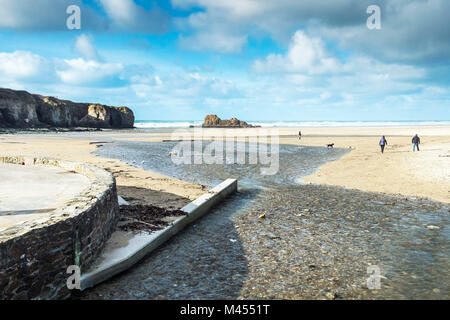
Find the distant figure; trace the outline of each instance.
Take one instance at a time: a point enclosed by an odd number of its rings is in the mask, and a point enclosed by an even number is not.
[[[420,151],[419,147],[420,141],[420,139],[417,134],[412,138],[413,150],[413,152],[415,152],[415,148],[417,147],[417,151]]]
[[[299,140],[301,140],[302,136],[301,131],[299,131],[298,136],[299,136]]]
[[[386,139],[385,136],[381,136],[383,137],[381,138],[379,144],[381,148],[381,152],[384,153],[384,149],[387,144],[388,144]]]
[[[330,143],[332,144],[327,144],[327,148],[333,148],[334,147],[334,143]]]

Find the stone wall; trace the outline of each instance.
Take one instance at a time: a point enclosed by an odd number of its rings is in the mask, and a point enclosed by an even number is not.
[[[19,165],[52,165],[87,176],[91,182],[90,187],[79,195],[51,213],[45,218],[24,223],[19,226],[15,226],[0,232],[0,299],[62,299],[70,297],[70,292],[65,285],[69,275],[65,272],[70,265],[79,265],[82,272],[89,267],[98,256],[117,224],[119,217],[116,186],[114,177],[104,170],[91,165],[55,160],[17,157],[0,157],[0,163],[13,163]]]

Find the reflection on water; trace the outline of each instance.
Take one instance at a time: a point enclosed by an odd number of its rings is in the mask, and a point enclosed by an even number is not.
[[[346,150],[311,147],[304,147],[281,145],[279,149],[279,172],[275,175],[261,175],[261,169],[270,166],[266,164],[249,164],[249,150],[253,150],[248,143],[237,142],[234,150],[245,149],[245,164],[239,164],[236,155],[232,164],[227,164],[226,151],[223,152],[223,160],[221,164],[194,164],[194,157],[200,156],[192,150],[192,164],[176,165],[169,155],[176,147],[177,142],[168,142],[160,143],[119,141],[112,144],[107,144],[97,151],[97,154],[111,158],[117,158],[128,163],[180,179],[194,183],[213,186],[228,178],[237,178],[241,186],[276,187],[280,185],[297,185],[300,178],[312,173],[322,164],[337,159],[347,152]],[[210,142],[203,142],[203,151],[208,146]]]
[[[121,141],[106,145],[96,152],[102,156],[120,159],[128,163],[191,182],[213,186],[227,178],[233,177],[239,179],[241,194],[233,197],[228,204],[216,209],[206,220],[231,219],[239,232],[248,262],[247,278],[240,292],[240,298],[318,298],[330,293],[346,298],[450,298],[449,272],[450,258],[450,248],[449,205],[426,200],[391,196],[327,186],[299,185],[299,178],[311,173],[324,163],[341,157],[347,150],[291,146],[280,146],[279,171],[275,176],[264,176],[260,174],[261,165],[237,164],[209,165],[201,164],[175,165],[169,155],[177,143],[158,143]],[[369,291],[365,286],[368,275],[366,269],[368,265],[378,265],[382,272],[382,290]],[[237,293],[224,293],[213,298],[236,297]],[[224,285],[220,282],[216,284],[211,282],[211,291]],[[190,297],[196,297],[195,289],[187,288]],[[263,212],[268,217],[263,222],[257,217]],[[271,294],[267,295],[269,287]]]

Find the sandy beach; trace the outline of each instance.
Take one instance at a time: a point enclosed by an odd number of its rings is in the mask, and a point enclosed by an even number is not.
[[[305,135],[300,142],[296,139],[281,139],[282,143],[296,144],[312,146],[325,146],[330,143],[334,143],[337,148],[351,148],[351,152],[343,156],[340,160],[331,162],[324,165],[315,173],[302,179],[302,182],[309,183],[324,184],[375,192],[421,197],[448,203],[450,202],[450,128],[423,128],[332,128],[303,130]],[[421,138],[420,152],[412,152],[411,137],[417,132]],[[381,135],[385,135],[388,142],[385,152],[381,154],[378,144]]]
[[[302,179],[304,183],[324,184],[369,191],[425,198],[450,203],[450,127],[378,128],[359,128],[327,127],[325,128],[302,128],[302,140],[298,139],[298,128],[276,129],[280,136],[280,144],[323,147],[332,142],[335,148],[343,148],[352,150],[339,160],[326,163],[317,172]],[[119,194],[137,204],[151,204],[169,208],[179,208],[205,192],[200,186],[128,165],[118,160],[101,158],[92,154],[101,143],[116,140],[160,141],[171,138],[172,130],[153,132],[144,132],[137,130],[133,132],[107,131],[96,133],[84,133],[73,135],[69,133],[27,134],[0,134],[0,154],[9,155],[42,156],[60,159],[87,162],[106,169],[114,174],[117,180]],[[236,136],[254,136],[267,133],[266,129],[235,129],[231,132]],[[203,131],[204,139],[227,135],[224,129],[209,129]],[[412,152],[411,138],[417,132],[421,138],[421,152]],[[384,154],[380,152],[378,142],[381,135],[385,135],[389,142]]]
[[[169,174],[195,182],[197,177],[207,177],[201,183],[210,184],[217,176],[221,179],[239,174],[242,167],[246,170],[240,177],[240,191],[169,243],[165,249],[146,258],[143,263],[126,274],[106,282],[87,292],[83,299],[175,299],[195,297],[209,299],[367,299],[447,298],[448,286],[440,275],[446,272],[448,264],[445,253],[449,206],[446,197],[449,187],[446,177],[448,169],[448,151],[449,131],[445,128],[302,128],[303,137],[299,142],[297,129],[279,129],[280,151],[280,168],[276,176],[265,178],[251,166],[217,165],[179,166],[172,164],[166,155],[177,142],[158,143],[153,145],[141,143],[147,141],[177,140],[177,136],[164,129],[139,134],[119,133],[101,133],[119,142],[106,144],[95,153],[107,157],[116,157],[128,161],[154,158],[164,164],[149,164],[145,167]],[[244,139],[268,133],[265,129],[202,130],[204,140],[221,139],[229,134]],[[384,277],[381,291],[367,290],[367,268],[372,265],[379,266]],[[410,141],[416,129],[423,141],[421,153],[412,152]],[[378,143],[381,133],[386,135],[389,145],[384,154],[380,154]],[[296,179],[290,179],[290,174],[303,177],[303,184],[298,184]],[[334,143],[336,150],[323,149],[329,143]],[[422,175],[413,170],[417,166],[423,166]],[[303,168],[319,168],[314,172]],[[441,271],[429,275],[429,270]],[[435,179],[427,178],[434,172]],[[424,197],[439,201],[427,201]]]
[[[280,171],[274,178],[262,179],[259,170],[248,168],[240,183],[240,191],[166,244],[163,248],[148,256],[135,268],[82,293],[81,299],[257,299],[401,299],[448,298],[448,286],[445,280],[448,264],[446,252],[449,203],[450,128],[302,128],[302,139],[298,140],[298,129],[277,129],[280,145]],[[164,168],[148,164],[143,171],[138,160],[133,167],[131,160],[145,159],[171,163],[168,152],[176,143],[160,143],[151,147],[138,141],[175,140],[171,130],[162,129],[145,132],[141,130],[55,133],[17,133],[0,135],[0,154],[47,157],[92,163],[113,173],[117,180],[118,193],[132,204],[153,205],[169,209],[178,209],[207,191],[205,187],[153,172],[148,168]],[[198,167],[187,167],[188,176],[177,173],[173,176],[192,181],[196,174],[211,177],[224,166],[214,168],[203,163]],[[367,267],[373,265],[379,266],[383,274],[382,290],[367,290]],[[230,132],[239,139],[267,134],[265,129],[237,129]],[[290,180],[286,173],[312,172],[288,169],[319,168],[301,180],[302,184]],[[203,131],[205,140],[222,139],[228,133],[223,130],[209,129]],[[411,136],[417,132],[422,140],[421,151],[412,153]],[[387,137],[388,145],[384,154],[380,153],[378,143],[381,133]],[[247,175],[259,186],[248,188]],[[322,149],[329,143],[334,143],[335,150]],[[299,151],[295,147],[306,147]]]

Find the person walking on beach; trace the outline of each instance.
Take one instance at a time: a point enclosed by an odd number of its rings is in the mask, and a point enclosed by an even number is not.
[[[388,144],[386,139],[385,136],[381,136],[383,137],[381,138],[379,144],[381,148],[381,152],[384,153],[384,149],[387,144]]]
[[[417,146],[417,151],[420,151],[419,147],[420,141],[420,139],[417,134],[412,138],[413,150],[414,153]]]
[[[301,140],[302,135],[301,132],[302,131],[299,131],[299,135],[297,136],[299,136],[299,140]]]

